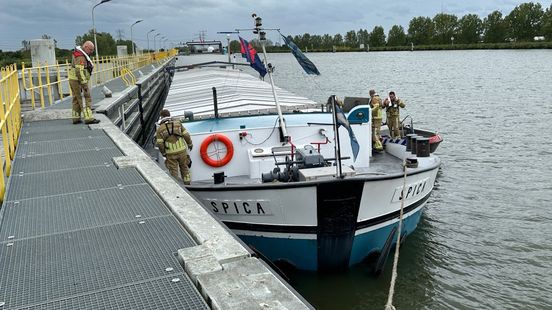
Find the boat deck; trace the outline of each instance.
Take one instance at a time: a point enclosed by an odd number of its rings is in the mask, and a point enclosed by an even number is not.
[[[371,157],[370,163],[370,167],[364,168],[355,168],[356,176],[368,177],[373,176],[391,175],[403,174],[402,160],[384,151],[383,153],[378,153]],[[261,179],[252,179],[247,175],[243,175],[239,176],[225,177],[225,183],[217,184],[213,184],[213,179],[205,180],[200,180],[192,182],[192,186],[211,186],[218,187],[216,186],[241,185],[246,185],[261,184]]]
[[[0,212],[0,309],[185,309],[209,309],[178,261],[176,254],[179,249],[195,246],[194,242],[165,204],[135,168],[115,168],[111,158],[124,155],[103,130],[92,130],[86,125],[72,125],[70,120],[24,123],[4,202]]]

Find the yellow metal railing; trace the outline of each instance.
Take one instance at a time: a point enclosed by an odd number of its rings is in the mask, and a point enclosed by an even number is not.
[[[3,146],[2,151],[2,168],[0,174],[0,200],[3,200],[5,189],[5,179],[10,176],[11,168],[11,164],[15,156],[15,152],[21,128],[21,116],[20,95],[18,71],[16,64],[0,69],[0,127]]]
[[[21,93],[19,81],[19,73],[16,63],[0,69],[0,125],[1,137],[3,146],[0,151],[2,159],[2,166],[0,172],[0,201],[2,201],[5,193],[7,179],[10,175],[22,124],[21,113]],[[71,95],[71,91],[68,85],[67,70],[70,65],[67,61],[63,64],[47,65],[26,68],[24,62],[20,71],[23,90],[30,93],[32,109],[36,108],[38,102],[43,109],[46,105],[46,97],[49,105],[53,104],[56,89],[61,99],[67,94]],[[137,82],[132,71],[152,63],[160,63],[177,54],[177,49],[163,52],[125,57],[102,57],[95,65],[95,69],[91,78],[92,83],[100,84],[121,76],[129,86]],[[55,80],[50,79],[55,75]]]
[[[125,68],[122,69],[121,73],[121,78],[125,83],[125,84],[127,87],[135,84],[137,80],[135,76],[132,71],[125,67]]]
[[[67,73],[70,64],[67,60],[65,63],[45,64],[41,66],[27,67],[22,62],[21,77],[23,88],[29,95],[32,109],[35,109],[38,105],[43,108],[54,103],[55,91],[59,94],[59,98],[63,99],[65,94],[72,95],[68,82]],[[177,50],[170,50],[168,51],[134,56],[118,57],[113,56],[101,57],[98,62],[94,57],[94,70],[90,80],[92,84],[96,85],[104,83],[112,79],[120,77],[127,71],[133,71],[151,63],[160,63],[177,54]],[[51,78],[55,74],[56,80],[52,82]],[[137,81],[132,74],[134,83]]]

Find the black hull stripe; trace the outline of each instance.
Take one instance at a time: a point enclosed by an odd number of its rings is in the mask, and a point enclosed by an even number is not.
[[[263,232],[291,233],[306,234],[317,234],[317,226],[290,226],[280,225],[258,224],[237,222],[223,221],[224,224],[229,228],[233,230],[241,230]]]
[[[400,210],[396,211],[388,214],[375,218],[363,221],[357,223],[356,230],[362,229],[380,224],[394,218],[398,218],[400,215]],[[406,214],[412,211],[420,206],[428,200],[431,194],[431,192],[426,195],[426,196],[414,203],[404,208],[403,212]]]
[[[287,233],[308,234],[312,234],[316,235],[318,232],[317,226],[290,226],[280,225],[258,224],[223,221],[223,222],[228,228],[236,230],[241,230],[261,232]],[[356,230],[362,229],[377,225],[395,218],[399,217],[400,213],[400,210],[375,218],[356,223]],[[418,201],[404,208],[404,214],[408,213],[417,208],[427,201],[432,193],[428,193],[427,195]]]

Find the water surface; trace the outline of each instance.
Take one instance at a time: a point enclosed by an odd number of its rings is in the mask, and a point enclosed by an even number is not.
[[[552,147],[550,143],[552,110],[552,50],[493,50],[488,51],[375,52],[365,53],[308,53],[308,57],[317,65],[322,75],[315,77],[305,75],[291,54],[269,54],[270,61],[276,66],[275,85],[319,102],[324,102],[332,93],[341,96],[368,96],[368,89],[374,88],[383,96],[392,89],[406,101],[407,107],[401,114],[413,116],[415,126],[437,130],[445,139],[436,153],[443,160],[433,195],[429,200],[418,228],[401,248],[395,302],[398,309],[552,309]],[[384,274],[376,279],[364,267],[357,267],[346,273],[334,275],[320,275],[305,273],[293,275],[291,282],[302,295],[319,309],[383,309],[389,287],[391,264],[390,259]]]

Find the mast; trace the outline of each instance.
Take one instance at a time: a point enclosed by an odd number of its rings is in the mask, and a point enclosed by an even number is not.
[[[333,125],[334,127],[334,140],[335,142],[334,149],[336,161],[336,177],[341,178],[343,178],[342,172],[341,159],[340,144],[338,128],[337,119],[336,98],[335,94],[331,96],[332,106]]]
[[[261,29],[262,23],[262,18],[253,13],[252,16],[255,21],[255,27],[253,31],[256,34],[258,34],[261,44],[265,63],[267,67],[267,71],[269,79],[279,118],[279,123],[285,143],[289,142],[289,137],[287,131],[285,123],[281,109],[275,89],[274,82],[273,82],[271,66],[268,62],[268,60],[265,46],[266,38],[266,33],[262,27]]]

